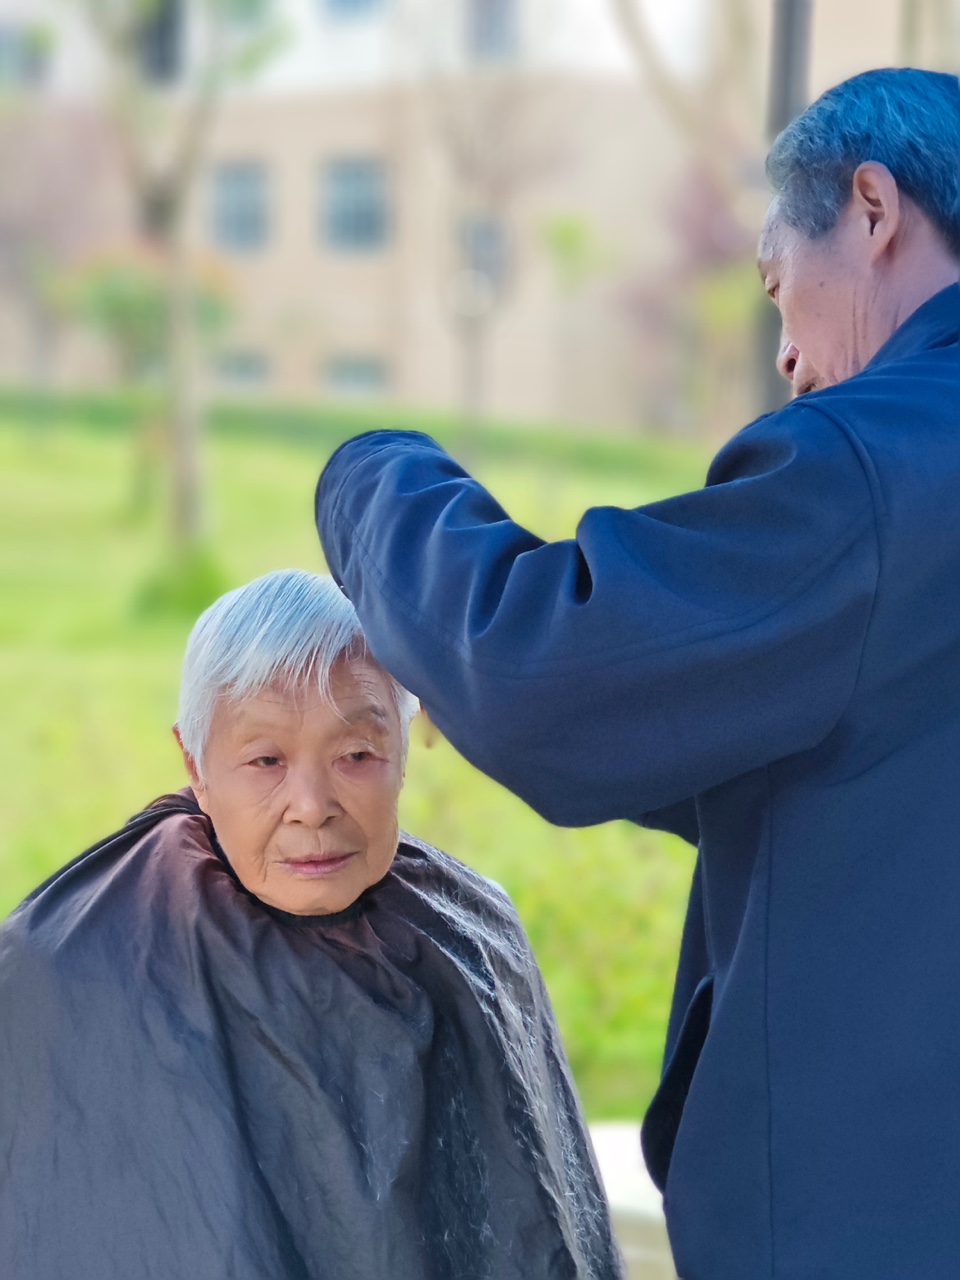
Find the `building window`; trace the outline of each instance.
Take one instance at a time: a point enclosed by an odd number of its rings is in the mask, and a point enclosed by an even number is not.
[[[371,399],[383,396],[389,387],[389,376],[387,367],[383,361],[375,356],[349,355],[333,358],[325,367],[325,382],[332,396],[350,399]]]
[[[323,10],[335,19],[349,19],[369,16],[383,8],[385,0],[320,0]]]
[[[142,74],[149,81],[159,84],[175,82],[182,72],[184,33],[184,0],[159,0],[140,24],[136,37],[138,54]]]
[[[218,381],[227,386],[238,388],[249,389],[262,386],[269,381],[270,373],[269,359],[262,352],[248,349],[237,349],[221,353],[216,363],[215,370]]]
[[[510,267],[510,247],[508,231],[503,222],[495,216],[482,214],[468,216],[461,222],[459,231],[460,245],[463,263],[467,270],[477,273],[496,293],[503,292],[508,282]]]
[[[515,57],[519,49],[519,23],[518,0],[467,0],[467,51],[473,59],[484,62],[507,61]]]
[[[380,161],[369,159],[342,159],[326,163],[322,173],[321,210],[322,234],[329,244],[340,251],[363,252],[379,249],[386,243],[390,229],[385,165]]]
[[[23,89],[40,84],[44,78],[48,68],[51,45],[49,36],[42,28],[22,26],[2,23],[0,27],[0,89]]]
[[[267,242],[269,230],[267,173],[264,165],[257,162],[228,162],[217,165],[213,175],[213,239],[218,246],[232,252],[250,252],[262,248]]]

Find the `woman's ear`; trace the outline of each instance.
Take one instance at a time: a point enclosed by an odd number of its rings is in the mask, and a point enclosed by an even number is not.
[[[184,763],[190,785],[196,795],[198,802],[203,808],[203,799],[205,795],[205,790],[195,758],[184,747],[181,735],[178,726],[174,726],[172,731],[183,756]]]

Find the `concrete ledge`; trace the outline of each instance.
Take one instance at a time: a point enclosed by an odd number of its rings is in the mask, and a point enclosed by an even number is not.
[[[615,1233],[626,1262],[629,1280],[677,1280],[664,1221],[661,1196],[651,1181],[642,1162],[639,1125],[627,1122],[599,1122],[589,1127],[611,1209]]]

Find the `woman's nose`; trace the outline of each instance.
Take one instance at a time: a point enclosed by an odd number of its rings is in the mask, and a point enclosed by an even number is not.
[[[318,828],[332,817],[343,812],[338,801],[334,781],[327,769],[316,767],[289,769],[286,781],[287,797],[285,812],[285,821]]]

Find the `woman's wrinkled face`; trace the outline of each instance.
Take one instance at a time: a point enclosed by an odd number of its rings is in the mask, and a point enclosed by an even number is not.
[[[200,777],[193,761],[186,757],[191,782],[201,808],[209,815],[223,850],[243,885],[264,902],[293,914],[318,915],[341,911],[388,872],[398,843],[397,807],[404,766],[401,724],[386,675],[371,662],[339,662],[331,672],[329,701],[316,688],[272,689],[237,702],[222,698],[215,709]]]

